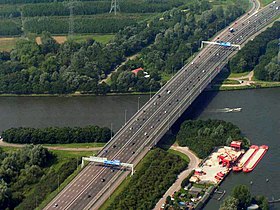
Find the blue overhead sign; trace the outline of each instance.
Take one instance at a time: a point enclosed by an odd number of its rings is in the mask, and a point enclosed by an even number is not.
[[[220,46],[229,47],[231,46],[231,43],[229,42],[220,42],[219,44]]]
[[[119,160],[111,160],[113,161],[109,160],[105,160],[104,163],[104,164],[115,165],[119,166],[121,163]]]

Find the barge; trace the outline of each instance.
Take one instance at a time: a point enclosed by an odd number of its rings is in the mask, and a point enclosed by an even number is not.
[[[238,162],[235,167],[234,165],[233,167],[233,171],[240,171],[244,168],[243,167],[250,159],[255,153],[258,149],[259,147],[256,145],[252,145],[249,149],[242,157]]]
[[[246,172],[247,173],[252,171],[263,157],[267,151],[269,147],[267,145],[264,145],[260,146],[258,150],[254,153],[246,163],[243,168],[243,172]]]

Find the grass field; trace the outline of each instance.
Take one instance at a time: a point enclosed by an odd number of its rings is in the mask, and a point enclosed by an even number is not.
[[[15,47],[16,41],[20,38],[7,37],[4,37],[0,38],[0,51],[10,51]]]
[[[187,161],[188,164],[190,161],[189,157],[186,155],[178,151],[172,149],[168,149],[168,152],[172,154],[174,154],[180,156],[183,160]]]
[[[85,148],[98,147],[102,147],[106,144],[104,143],[73,143],[69,144],[43,144],[43,146],[57,147],[68,148]]]
[[[248,71],[249,72],[235,73],[230,73],[229,78],[236,78],[248,75],[250,72]]]
[[[268,5],[268,4],[273,2],[275,0],[260,0],[261,6],[264,6]]]
[[[78,42],[83,42],[89,39],[93,39],[98,42],[105,44],[107,43],[114,38],[114,35],[112,34],[95,34],[91,35],[75,35],[71,38],[75,41]]]

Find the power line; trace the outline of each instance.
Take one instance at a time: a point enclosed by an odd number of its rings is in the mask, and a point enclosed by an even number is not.
[[[117,10],[120,11],[119,0],[112,0],[111,3],[111,8],[109,13],[111,13],[114,9],[114,13],[116,16]]]

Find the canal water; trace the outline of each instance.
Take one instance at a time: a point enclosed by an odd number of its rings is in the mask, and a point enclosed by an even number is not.
[[[245,184],[249,186],[254,194],[261,194],[266,196],[271,200],[274,196],[275,200],[280,198],[280,136],[280,89],[259,89],[257,90],[250,90],[223,92],[214,93],[212,92],[206,92],[200,97],[185,116],[186,118],[195,117],[202,119],[220,119],[229,121],[239,126],[243,133],[250,139],[252,144],[260,145],[265,144],[270,147],[268,152],[252,173],[245,174],[241,173],[237,174],[231,173],[221,185],[221,189],[226,191],[228,196],[232,188],[236,185],[241,184]],[[129,96],[103,96],[81,97],[0,97],[0,131],[13,127],[27,126],[34,127],[63,126],[84,126],[92,124],[109,127],[112,125],[113,130],[116,131],[138,110],[138,102],[140,107],[149,99],[148,95],[133,95]],[[217,210],[221,202],[213,199],[207,205],[204,209],[211,210]],[[242,112],[228,113],[224,112],[223,108],[233,108],[242,107]],[[280,204],[275,205],[272,209],[280,209]]]

